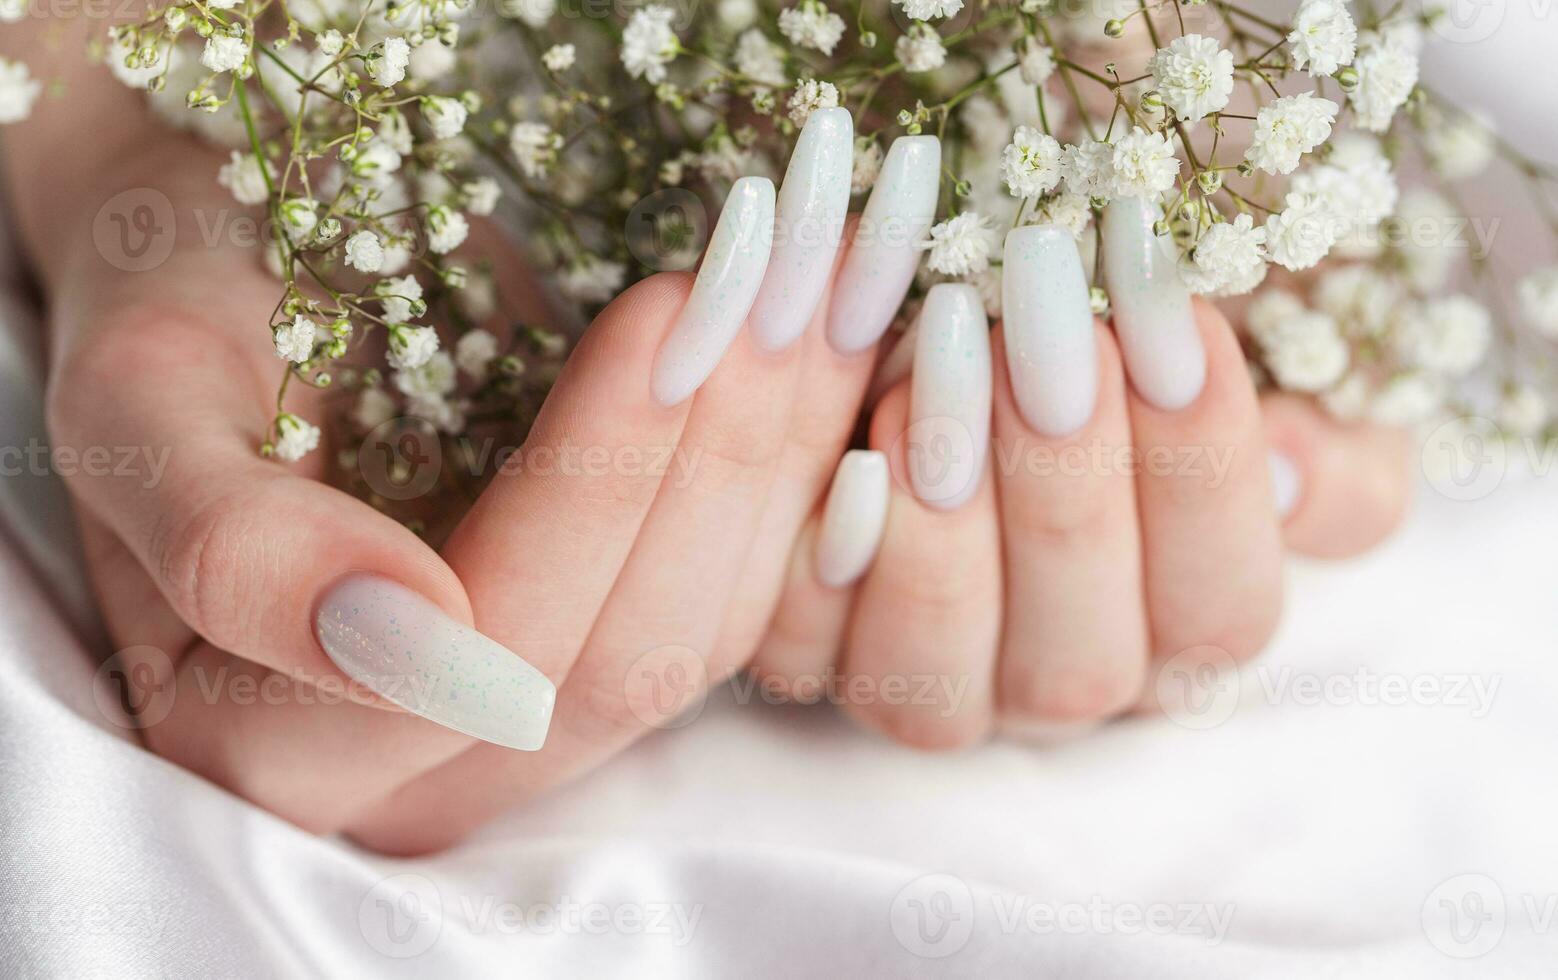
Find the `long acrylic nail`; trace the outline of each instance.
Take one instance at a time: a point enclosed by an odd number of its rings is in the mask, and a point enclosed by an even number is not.
[[[316,637],[327,655],[344,672],[389,701],[438,724],[482,740],[517,749],[537,750],[544,744],[557,692],[548,678],[520,656],[451,617],[428,600],[396,582],[364,573],[345,578],[324,597],[315,616]]]
[[[1194,318],[1188,291],[1179,278],[1173,244],[1155,234],[1154,225],[1159,215],[1158,207],[1136,197],[1112,201],[1105,210],[1104,229],[1105,270],[1113,309],[1113,320],[1128,373],[1139,395],[1157,408],[1171,411],[1186,407],[1199,396],[1206,377],[1206,356]]]
[[[841,239],[849,202],[853,153],[853,126],[849,111],[836,107],[814,111],[801,132],[778,193],[773,254],[748,320],[755,340],[765,350],[782,351],[801,336],[815,312],[829,276]]]
[[[958,283],[942,283],[931,288],[920,313],[911,390],[910,423],[906,445],[910,481],[916,496],[928,505],[949,511],[974,496],[982,476],[988,446],[992,391],[988,324],[981,297],[974,286]]]
[[[815,548],[815,567],[818,580],[828,587],[838,588],[848,585],[860,577],[870,565],[878,549],[885,526],[890,491],[887,459],[883,452],[869,450],[850,450],[840,461],[826,502]]]
[[[746,177],[736,181],[724,205],[686,305],[657,353],[651,374],[652,397],[665,406],[677,405],[693,394],[713,372],[739,332],[761,284],[771,251],[775,193],[772,181],[761,177]]]
[[[836,282],[830,304],[828,336],[834,349],[848,355],[871,347],[889,326],[911,282],[923,252],[917,247],[932,224],[939,190],[941,148],[938,138],[923,135],[898,137],[890,148],[856,230],[854,240]]]
[[[1281,451],[1269,450],[1268,461],[1273,491],[1274,503],[1278,517],[1285,519],[1296,509],[1302,494],[1302,475],[1297,465],[1291,457]]]
[[[1081,429],[1094,414],[1098,384],[1097,345],[1087,281],[1075,240],[1068,230],[1048,225],[1015,228],[1006,237],[1003,264],[1003,337],[1012,390],[1021,415],[1030,427],[1048,436],[1066,436]]]

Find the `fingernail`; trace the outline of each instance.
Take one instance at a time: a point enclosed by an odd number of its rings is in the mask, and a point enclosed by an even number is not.
[[[778,193],[773,252],[763,282],[748,318],[756,342],[766,350],[781,352],[805,332],[825,288],[838,249],[849,204],[853,150],[853,126],[849,111],[841,107],[814,111],[801,132]]]
[[[815,549],[815,567],[818,580],[826,586],[837,588],[851,584],[867,570],[877,552],[885,525],[889,498],[889,470],[885,454],[879,451],[851,450],[840,461],[827,499]]]
[[[943,283],[930,288],[918,321],[917,342],[911,388],[910,425],[906,447],[910,481],[917,497],[928,505],[950,511],[973,497],[982,475],[988,443],[992,392],[988,324],[981,297],[974,286],[958,283]]]
[[[1294,511],[1301,497],[1302,491],[1302,475],[1297,465],[1291,457],[1279,451],[1271,450],[1267,454],[1276,511],[1280,518],[1286,518]]]
[[[831,345],[842,354],[856,353],[873,345],[890,324],[912,280],[923,252],[916,247],[932,224],[939,189],[941,146],[934,136],[905,136],[893,141],[855,232],[854,240],[836,282],[830,305],[828,334]]]
[[[1093,415],[1097,394],[1098,374],[1096,342],[1087,281],[1074,237],[1067,230],[1047,225],[1016,228],[1006,238],[1003,263],[1003,338],[1013,393],[1022,418],[1034,429],[1049,436],[1065,436],[1082,428]]]
[[[686,305],[657,354],[651,373],[651,390],[656,401],[666,406],[676,405],[692,395],[713,372],[741,329],[762,281],[771,250],[775,194],[772,181],[761,177],[746,177],[736,181],[727,197]]]
[[[456,621],[431,602],[400,584],[375,576],[360,574],[345,578],[324,597],[316,615],[316,635],[327,656],[347,674],[391,702],[440,725],[495,744],[532,751],[542,748],[552,715],[556,691],[551,681],[527,661],[479,632]]]
[[[1114,200],[1105,210],[1104,227],[1105,270],[1113,311],[1113,321],[1129,376],[1138,393],[1153,406],[1171,412],[1193,403],[1203,388],[1206,371],[1205,354],[1194,319],[1189,293],[1179,278],[1172,242],[1153,232],[1159,209],[1138,197]]]

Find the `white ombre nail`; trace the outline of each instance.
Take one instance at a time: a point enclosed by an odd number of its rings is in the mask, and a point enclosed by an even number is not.
[[[1113,311],[1113,320],[1127,370],[1135,389],[1149,403],[1162,410],[1176,410],[1191,404],[1203,389],[1206,373],[1206,357],[1192,310],[1189,292],[1179,279],[1174,248],[1170,241],[1154,234],[1159,209],[1136,197],[1113,201],[1104,212],[1105,269]]]
[[[775,193],[772,181],[761,177],[745,177],[734,183],[716,225],[688,301],[657,354],[651,373],[652,397],[665,406],[677,405],[693,394],[713,372],[739,332],[761,284],[771,251]]]
[[[815,567],[818,580],[827,587],[838,588],[851,584],[867,570],[877,552],[885,526],[890,492],[888,463],[884,452],[852,449],[840,461],[827,499],[815,548]]]
[[[830,275],[841,239],[849,202],[853,153],[853,125],[848,109],[834,107],[813,111],[801,132],[778,193],[773,253],[763,283],[748,318],[754,339],[764,350],[782,351],[802,335],[815,312]]]
[[[1097,343],[1087,281],[1074,237],[1065,229],[1048,225],[1015,228],[1006,237],[1003,264],[1003,337],[1012,391],[1022,417],[1035,430],[1048,436],[1066,436],[1084,427],[1093,415],[1098,389]]]
[[[917,246],[933,223],[941,176],[941,146],[936,136],[901,136],[892,144],[866,206],[831,296],[827,338],[836,350],[847,355],[863,350],[875,343],[890,324],[907,291],[923,253]]]
[[[453,618],[431,602],[396,582],[362,573],[344,579],[323,598],[315,618],[316,635],[324,651],[341,670],[387,700],[440,725],[498,745],[532,751],[543,747],[557,694],[553,682],[520,656]]]
[[[1298,466],[1287,454],[1271,449],[1268,453],[1268,461],[1273,491],[1274,503],[1278,517],[1285,519],[1296,509],[1302,495],[1302,478]]]
[[[979,487],[988,448],[992,391],[988,322],[981,297],[975,286],[945,282],[930,288],[920,314],[911,389],[910,425],[906,434],[907,466],[914,493],[924,503],[941,509],[952,510],[971,498]]]

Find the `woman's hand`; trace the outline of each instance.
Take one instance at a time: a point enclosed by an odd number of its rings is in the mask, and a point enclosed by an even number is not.
[[[1092,319],[1081,262],[1069,233],[1053,228],[1018,228],[1006,240],[1003,324],[988,334],[978,295],[968,286],[935,286],[907,343],[915,345],[912,381],[894,384],[875,406],[869,442],[880,460],[854,455],[840,471],[828,509],[800,539],[786,594],[753,668],[772,689],[805,699],[835,670],[846,710],[897,740],[920,747],[956,747],[978,740],[999,722],[1016,730],[1082,726],[1160,703],[1154,670],[1169,662],[1182,671],[1245,660],[1265,646],[1280,616],[1282,547],[1327,558],[1354,554],[1380,541],[1399,521],[1408,492],[1405,435],[1376,426],[1336,424],[1300,398],[1277,395],[1258,401],[1235,334],[1213,306],[1190,302],[1140,205],[1119,201],[1105,217],[1106,271],[1115,301],[1113,330]],[[870,566],[870,528],[884,526],[879,552]],[[834,509],[853,513],[849,522],[829,521]]]

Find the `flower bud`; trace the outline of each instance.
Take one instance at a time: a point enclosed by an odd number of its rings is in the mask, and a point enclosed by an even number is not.
[[[1198,185],[1203,193],[1208,195],[1215,194],[1222,186],[1223,180],[1221,171],[1211,170],[1200,172],[1197,178]]]
[[[1117,39],[1123,36],[1125,32],[1125,25],[1123,21],[1119,19],[1109,19],[1104,26],[1104,33],[1107,37]]]
[[[1333,76],[1341,88],[1346,91],[1350,91],[1356,87],[1359,81],[1359,75],[1356,69],[1350,66],[1346,66],[1338,70]]]
[[[1103,288],[1098,286],[1092,286],[1089,291],[1090,308],[1095,316],[1103,316],[1107,314],[1109,309],[1109,297]]]

